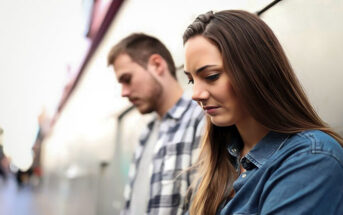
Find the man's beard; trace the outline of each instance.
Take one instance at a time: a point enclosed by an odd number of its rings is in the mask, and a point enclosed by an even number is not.
[[[143,109],[140,109],[138,108],[141,114],[146,114],[151,113],[158,110],[159,106],[159,102],[161,99],[162,94],[163,96],[163,89],[164,91],[162,84],[158,82],[155,77],[151,75],[151,77],[154,83],[153,82],[154,89],[152,89],[152,93],[149,97],[145,102],[146,105],[147,103],[147,108]]]

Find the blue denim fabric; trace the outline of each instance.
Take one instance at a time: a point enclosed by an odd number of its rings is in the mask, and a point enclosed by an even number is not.
[[[298,215],[303,214],[316,215],[343,215],[343,148],[331,137],[325,133],[317,130],[311,130],[292,135],[288,135],[271,132],[264,137],[246,156],[241,159],[238,157],[240,148],[238,144],[232,144],[228,149],[230,154],[236,157],[237,159],[247,171],[241,174],[234,183],[235,196],[225,204],[222,208],[218,210],[218,215],[235,214],[239,215],[248,214],[277,214]],[[239,170],[239,164],[236,164],[237,170]]]

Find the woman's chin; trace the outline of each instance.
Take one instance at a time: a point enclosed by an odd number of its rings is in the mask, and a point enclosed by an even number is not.
[[[215,125],[216,126],[221,127],[225,127],[233,125],[233,123],[231,122],[221,120],[217,120],[213,118],[211,118],[211,123]]]

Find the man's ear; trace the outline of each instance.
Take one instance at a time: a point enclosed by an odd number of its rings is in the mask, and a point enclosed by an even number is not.
[[[156,74],[157,75],[161,75],[166,71],[167,67],[166,61],[158,54],[153,54],[149,57],[148,64],[148,68],[152,69]]]

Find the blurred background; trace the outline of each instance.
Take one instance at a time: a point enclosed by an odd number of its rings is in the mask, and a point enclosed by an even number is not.
[[[259,14],[273,30],[281,42],[292,65],[319,115],[343,136],[343,66],[342,62],[343,50],[343,24],[343,0],[284,0],[280,1],[264,0],[195,0],[175,0],[171,1],[145,0],[27,0],[6,1],[1,0],[0,5],[0,161],[0,214],[9,215],[70,215],[75,214],[94,215],[118,214],[123,202],[122,195],[132,154],[140,132],[151,116],[142,116],[124,99],[120,98],[120,88],[111,68],[107,67],[107,55],[111,47],[122,38],[133,32],[142,32],[158,37],[171,51],[178,67],[183,65],[183,57],[182,34],[185,29],[198,15],[209,10],[242,9]],[[186,77],[179,71],[179,79],[186,92],[190,93],[190,89],[187,85]]]

